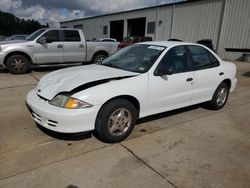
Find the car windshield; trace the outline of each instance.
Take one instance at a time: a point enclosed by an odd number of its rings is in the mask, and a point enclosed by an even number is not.
[[[143,73],[147,72],[155,62],[161,54],[164,51],[165,47],[154,45],[139,44],[135,44],[130,46],[129,46],[120,50],[108,58],[103,61],[102,65],[120,69],[130,71],[132,72]]]
[[[26,39],[26,40],[31,41],[33,41],[35,39],[41,34],[45,31],[47,30],[45,29],[42,29],[38,30],[29,35]]]

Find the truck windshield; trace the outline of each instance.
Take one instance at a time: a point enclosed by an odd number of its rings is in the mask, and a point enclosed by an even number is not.
[[[139,73],[144,73],[148,71],[158,58],[165,49],[165,47],[161,46],[153,45],[139,44],[135,44],[120,50],[108,58],[103,61],[102,65],[120,69]]]
[[[45,29],[42,29],[38,30],[29,35],[26,39],[26,40],[31,41],[33,41],[35,39],[41,34],[45,31],[47,30]]]

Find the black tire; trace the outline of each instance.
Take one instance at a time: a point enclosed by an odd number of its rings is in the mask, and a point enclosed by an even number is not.
[[[92,62],[92,63],[97,64],[101,64],[103,60],[107,58],[107,55],[103,54],[98,54],[94,55]]]
[[[229,93],[230,88],[229,87],[226,83],[222,82],[217,88],[213,96],[212,100],[208,102],[208,108],[212,110],[218,110],[222,109],[225,105],[228,99]],[[225,92],[225,98],[224,98],[220,96],[220,91],[221,93],[223,89]]]
[[[132,131],[135,125],[137,117],[138,117],[138,113],[136,109],[133,104],[132,105],[129,101],[122,99],[118,99],[110,102],[103,106],[99,112],[96,119],[94,135],[100,140],[107,143],[115,143],[120,142],[128,137]],[[128,113],[126,114],[127,117],[131,117],[131,121],[130,123],[126,123],[122,122],[124,120],[113,120],[111,117],[115,115],[116,112],[120,113],[119,110],[121,109],[126,109],[124,114]],[[112,133],[112,125],[114,124],[116,123],[117,130]],[[126,127],[123,132],[122,134],[120,130],[119,130],[118,130],[120,126]],[[116,118],[117,118],[119,114],[115,117]],[[119,132],[120,131],[120,134],[119,136]],[[129,115],[130,112],[130,116]]]
[[[18,55],[13,55],[7,59],[6,65],[8,70],[11,72],[9,73],[16,74],[24,74],[28,72],[29,66],[29,62],[27,58],[25,56],[17,54]]]

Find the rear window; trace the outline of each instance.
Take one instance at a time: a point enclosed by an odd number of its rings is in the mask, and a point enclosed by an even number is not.
[[[81,41],[80,36],[78,31],[72,30],[65,30],[63,31],[64,33],[64,41],[70,42],[75,41]]]

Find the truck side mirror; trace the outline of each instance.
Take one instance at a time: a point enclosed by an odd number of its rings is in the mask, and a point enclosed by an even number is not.
[[[40,37],[37,41],[38,43],[43,44],[47,43],[46,37]]]

